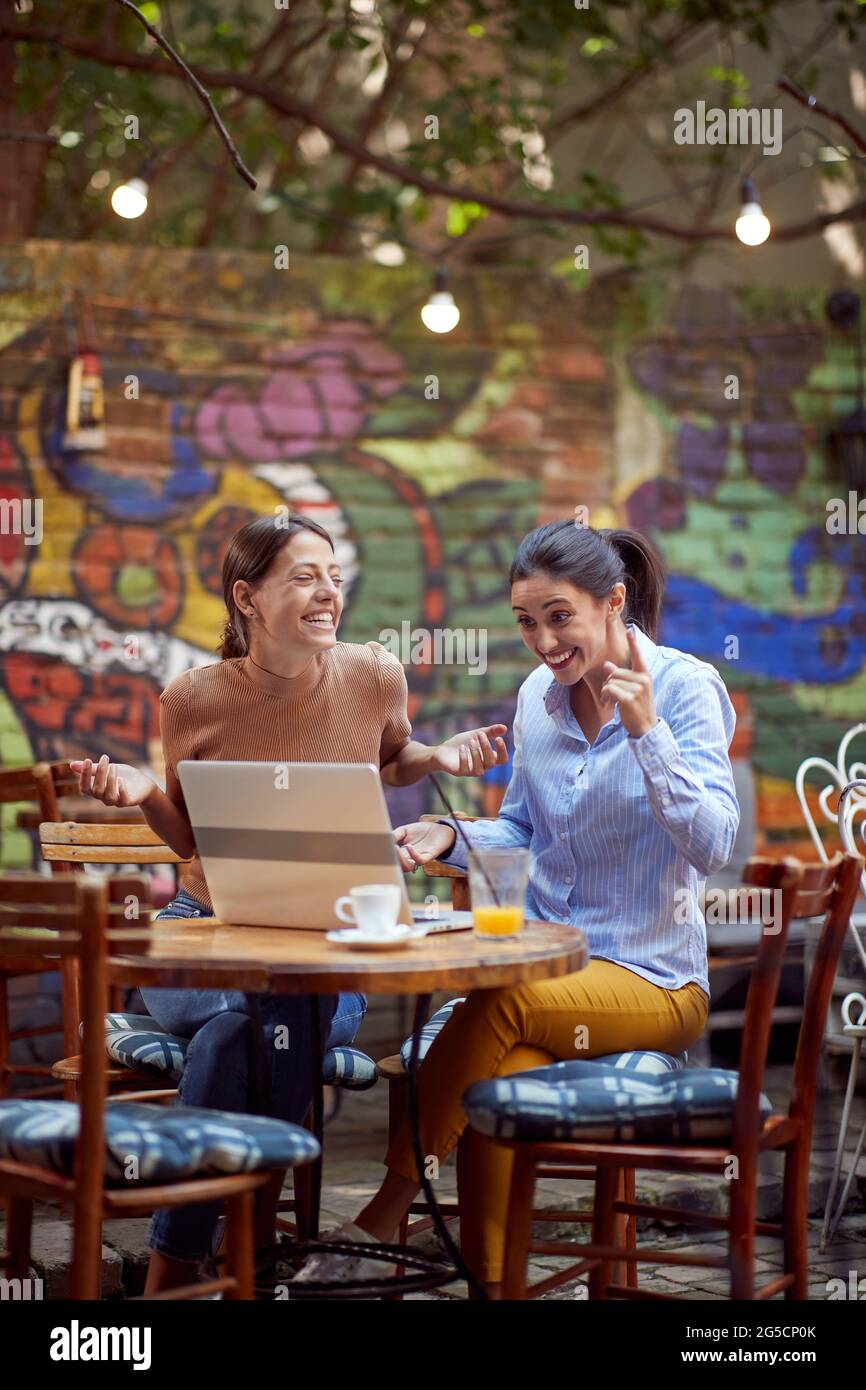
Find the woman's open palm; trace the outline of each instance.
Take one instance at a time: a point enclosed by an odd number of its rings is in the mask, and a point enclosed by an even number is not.
[[[396,828],[393,833],[403,871],[412,872],[421,864],[433,861],[451,848],[455,839],[454,827],[433,821],[413,823]]]
[[[107,755],[103,755],[96,764],[90,759],[71,761],[71,770],[79,775],[79,788],[82,793],[93,797],[108,806],[140,806],[156,786],[151,778],[132,765],[111,763]]]

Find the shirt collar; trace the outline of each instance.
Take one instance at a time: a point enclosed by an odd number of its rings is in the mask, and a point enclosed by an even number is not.
[[[569,703],[570,695],[570,686],[560,685],[552,675],[544,695],[545,709],[548,715],[553,715],[554,711],[562,708]],[[625,626],[635,633],[639,651],[652,674],[658,655],[658,647],[635,623],[629,623]],[[619,705],[616,704],[611,721],[617,725],[621,722]]]

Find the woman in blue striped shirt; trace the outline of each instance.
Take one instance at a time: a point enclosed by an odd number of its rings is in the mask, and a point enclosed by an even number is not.
[[[423,1153],[443,1159],[466,1130],[460,1098],[470,1083],[563,1059],[645,1049],[681,1054],[702,1035],[708,1011],[706,931],[699,901],[706,878],[731,857],[739,816],[728,750],[736,722],[731,702],[715,668],[684,653],[654,644],[664,586],[661,564],[652,546],[634,531],[597,531],[564,521],[540,527],[523,539],[510,572],[513,608],[525,644],[540,663],[520,688],[515,721],[513,775],[498,819],[464,824],[472,847],[529,847],[532,856],[526,909],[531,916],[578,925],[590,939],[591,961],[581,973],[540,983],[477,992],[456,1010],[431,1047],[419,1072]],[[494,1296],[499,1291],[511,1157],[510,1152],[467,1130],[458,1167],[465,1255]],[[386,1180],[355,1222],[339,1230],[342,1239],[390,1241],[418,1188],[409,1125],[403,1125],[388,1149]],[[394,832],[407,870],[439,857],[465,868],[466,848],[450,821],[407,825]],[[362,1277],[376,1267],[359,1257],[316,1256],[299,1278]]]

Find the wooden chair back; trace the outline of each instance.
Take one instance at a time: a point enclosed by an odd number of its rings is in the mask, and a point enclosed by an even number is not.
[[[78,773],[72,772],[69,761],[55,761],[41,766],[48,766],[51,775],[55,796],[58,802],[65,798],[80,796]],[[45,817],[50,820],[56,817]],[[61,819],[60,814],[55,819]]]
[[[425,877],[449,879],[452,899],[452,906],[455,911],[471,910],[471,900],[467,870],[449,864],[444,861],[433,860],[422,866]],[[457,811],[454,818],[466,821],[473,821],[479,819],[495,819],[495,817],[474,817]],[[440,821],[443,815],[428,813],[421,816],[421,821]]]
[[[35,802],[39,804],[42,819],[59,821],[61,817],[60,799],[79,795],[79,777],[72,771],[68,761],[39,762],[27,767],[0,769],[0,803]]]
[[[161,864],[168,863],[177,864],[190,862],[177,854],[146,824],[94,824],[66,821],[62,822],[44,822],[39,826],[40,841],[43,859],[52,864]]]
[[[36,802],[41,822],[59,822],[61,818],[60,798],[78,793],[78,776],[72,772],[68,761],[52,762],[39,762],[30,767],[0,769],[0,803]],[[77,1047],[79,1010],[77,968],[73,960],[62,960],[58,963],[62,984],[62,1025],[64,1052],[68,1054]],[[51,865],[51,874],[62,875],[71,871],[69,865],[57,861]],[[40,1064],[34,1067],[34,1074],[50,1076],[50,1069]],[[8,1017],[4,1016],[0,1024],[8,1038],[9,1028]],[[26,964],[22,959],[21,975],[29,973]],[[73,1096],[68,1085],[64,1092],[69,1100]],[[4,1001],[4,1015],[7,1005]]]
[[[25,951],[18,948],[14,953],[0,950],[3,967],[8,974],[16,970],[16,962],[20,961],[20,974],[27,974],[34,970],[58,970],[61,981],[61,1023],[64,1057],[79,1053],[82,1012],[80,969],[74,953],[59,953],[59,959],[50,959],[36,949]],[[99,879],[106,887],[110,908],[119,911],[131,910],[130,898],[135,899],[135,910],[140,914],[150,914],[152,905],[149,880],[141,875],[116,875]],[[25,885],[23,902],[38,901],[39,887],[52,881],[38,874],[17,873],[0,877],[3,898],[0,902],[0,929],[6,917],[6,890],[12,882]],[[48,1078],[58,1074],[48,1065],[41,1064],[30,1069],[34,1075],[44,1075]],[[115,1011],[121,1008],[121,989],[112,986],[112,991],[117,997],[109,997],[109,1007]],[[76,1095],[75,1085],[70,1082],[64,1085],[64,1099],[74,1100]],[[68,883],[72,881],[68,874],[56,882]],[[17,1068],[7,1066],[4,1071],[15,1072]],[[28,900],[28,891],[37,895]]]
[[[29,767],[9,768],[0,769],[0,804],[12,804],[20,802],[37,802],[44,819],[59,819],[59,810],[51,770],[48,764],[40,763]]]
[[[39,833],[42,858],[50,864],[52,873],[68,874],[89,864],[128,865],[186,863],[156,835],[146,823],[83,823],[68,821],[49,821],[40,823]],[[71,1057],[77,1049],[74,1037],[67,1025],[64,1030],[65,1057]],[[122,987],[118,983],[111,988],[110,1007],[118,1011],[122,1006]],[[77,988],[69,977],[76,972],[73,965],[65,976],[67,993],[72,999]],[[149,889],[146,902],[150,903]]]
[[[146,902],[146,882],[128,875],[110,882],[104,878],[79,874],[57,877],[0,875],[0,950],[4,956],[39,957],[51,961],[75,962],[80,983],[81,1013],[84,1026],[82,1044],[83,1072],[80,1091],[81,1121],[76,1153],[74,1205],[101,1203],[104,1177],[103,1113],[107,1091],[104,1017],[107,1005],[109,949],[125,954],[141,953],[147,946],[149,913],[136,906],[137,918],[129,920],[126,899],[134,895],[140,904]]]
[[[733,1130],[733,1150],[740,1155],[751,1154],[756,1163],[761,1122],[759,1105],[768,1055],[773,1010],[778,992],[790,924],[794,917],[824,917],[816,958],[806,994],[795,1062],[791,1112],[803,1113],[803,1104],[814,1101],[821,1041],[836,966],[857,890],[862,863],[857,856],[837,854],[828,864],[804,864],[790,857],[775,861],[760,857],[751,858],[744,869],[743,884],[773,895],[771,911],[763,931],[748,990],[740,1053],[739,1078]]]
[[[826,1022],[840,957],[861,883],[864,861],[857,853],[839,853],[825,866],[807,866],[802,886],[795,905],[795,917],[825,915],[807,986],[794,1066],[789,1114],[803,1119],[811,1129],[822,1044],[826,1029]]]

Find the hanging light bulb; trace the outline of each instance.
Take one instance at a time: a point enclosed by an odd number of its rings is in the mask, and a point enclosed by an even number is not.
[[[148,208],[148,183],[143,179],[135,176],[114,189],[111,196],[111,205],[116,214],[125,219],[129,220],[138,219]]]
[[[770,236],[771,226],[759,203],[756,189],[752,179],[746,178],[742,185],[742,205],[735,226],[736,235],[741,242],[750,246],[761,245]]]
[[[447,282],[446,272],[440,268],[436,274],[434,289],[421,311],[422,322],[430,331],[441,334],[453,331],[460,319],[460,312],[454,301],[453,294],[444,287]]]

